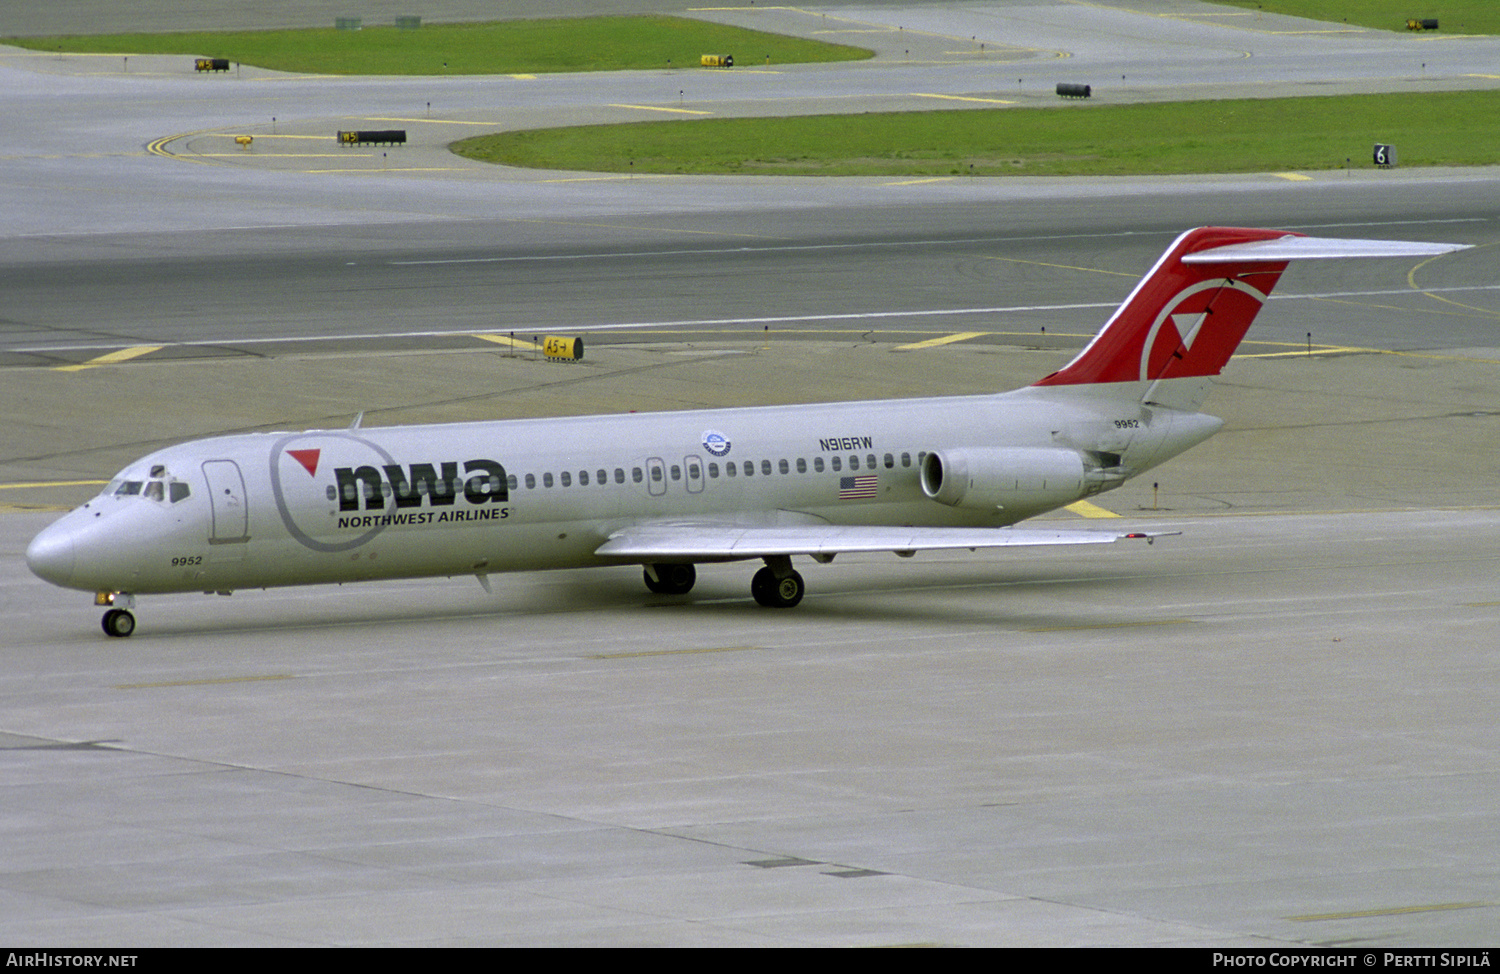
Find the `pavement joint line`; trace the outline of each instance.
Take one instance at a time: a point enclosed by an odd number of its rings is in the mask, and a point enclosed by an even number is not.
[[[270,675],[230,677],[144,683],[115,685],[114,689],[125,690],[196,686],[205,686],[238,683],[289,680],[295,678],[290,674],[274,674]]]
[[[1187,619],[1166,619],[1164,620],[1127,621],[1092,624],[1031,628],[1022,631],[1034,633],[1097,630],[1121,628],[1132,628],[1189,624],[1193,624],[1195,620]]]
[[[653,650],[617,653],[591,654],[585,658],[602,660],[613,659],[638,658],[660,656],[691,655],[751,651],[755,650],[759,647],[747,646],[731,646],[666,650]]]
[[[1140,275],[1133,273],[1114,271],[1098,268],[1093,268],[1039,261],[1000,257],[989,255],[978,255],[981,259],[1069,270],[1103,274],[1139,280]]]

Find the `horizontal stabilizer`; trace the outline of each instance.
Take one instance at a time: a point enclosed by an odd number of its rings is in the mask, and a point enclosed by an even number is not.
[[[1003,528],[971,528],[803,525],[782,527],[742,526],[727,522],[703,521],[695,522],[660,522],[629,527],[617,532],[595,551],[596,555],[633,561],[662,562],[751,558],[800,554],[823,556],[845,553],[890,551],[900,553],[928,550],[1109,543],[1128,538],[1148,539],[1176,532],[1117,532],[1086,530],[1046,530]]]
[[[1289,260],[1335,258],[1433,256],[1468,249],[1470,245],[1386,240],[1349,239],[1309,237],[1289,234],[1280,238],[1219,246],[1183,255],[1181,261],[1187,264],[1285,261]]]

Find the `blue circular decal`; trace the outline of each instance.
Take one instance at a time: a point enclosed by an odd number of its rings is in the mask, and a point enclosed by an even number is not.
[[[716,457],[723,457],[730,452],[731,444],[729,439],[723,434],[717,431],[711,430],[703,432],[702,441],[705,450]]]

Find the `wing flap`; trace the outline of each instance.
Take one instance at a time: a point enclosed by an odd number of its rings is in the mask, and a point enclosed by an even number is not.
[[[928,550],[1112,543],[1126,538],[1151,539],[1176,532],[1116,532],[1092,530],[1039,530],[1035,529],[857,526],[837,525],[747,526],[724,523],[659,523],[630,526],[616,532],[594,552],[599,556],[642,561],[736,559],[788,555],[828,556],[846,553],[890,551],[900,553]]]

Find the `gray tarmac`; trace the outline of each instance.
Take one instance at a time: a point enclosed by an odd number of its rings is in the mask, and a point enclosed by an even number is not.
[[[769,615],[746,598],[743,568],[708,568],[686,604],[644,597],[634,571],[510,578],[488,597],[473,582],[443,581],[154,601],[129,645],[105,647],[77,601],[20,572],[17,552],[42,515],[0,517],[8,662],[4,671],[6,816],[3,934],[10,943],[65,945],[872,945],[1476,946],[1492,942],[1495,915],[1494,580],[1500,528],[1495,510],[1142,519],[1185,535],[1088,559],[1043,555],[844,559],[809,576],[811,593],[797,613]]]
[[[289,159],[217,160],[190,133],[274,113],[289,133],[423,99],[410,81],[130,77],[0,55],[17,140],[0,161],[0,270],[4,448],[0,457],[0,781],[0,940],[33,946],[277,945],[891,945],[1478,946],[1492,944],[1500,910],[1494,653],[1500,513],[1492,498],[1500,436],[1493,172],[1387,171],[1112,181],[622,180],[504,171],[315,172]],[[691,597],[649,597],[633,569],[496,577],[493,595],[466,579],[143,599],[136,637],[106,641],[86,595],[51,588],[24,570],[24,545],[49,519],[154,445],[232,430],[409,422],[986,391],[1026,384],[1068,359],[1181,228],[1209,222],[1276,225],[1329,234],[1465,241],[1476,249],[1426,264],[1380,261],[1293,268],[1210,404],[1227,430],[1148,478],[1095,500],[1133,526],[1182,532],[1153,545],[1077,551],[855,557],[805,569],[810,595],[793,613],[755,607],[745,565],[706,566]],[[1407,86],[1417,38],[1307,34],[1277,18],[1228,29],[1197,4],[1149,2],[1141,13],[1051,3],[816,7],[820,13],[946,38],[1001,32],[1073,52],[1072,65],[1154,78],[1141,95],[1202,82],[1253,88],[1241,62],[1277,57],[1288,82]],[[793,108],[835,79],[866,100],[980,92],[974,66],[885,55],[854,70],[719,78],[703,104],[741,112],[768,93]],[[567,79],[504,110],[610,115],[609,103],[651,92],[633,75],[602,94],[595,79]],[[475,337],[547,325],[590,336],[582,364],[541,363]],[[1491,40],[1420,47],[1452,84]],[[5,9],[0,31],[50,32],[55,12]],[[457,105],[494,100],[493,80],[441,79]],[[921,340],[973,331],[974,340],[912,349]],[[279,25],[294,5],[265,4],[256,14]],[[139,3],[118,8],[147,22],[161,10]],[[149,347],[116,365],[98,356]]]

